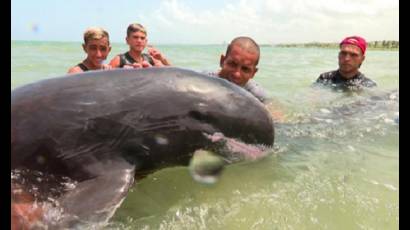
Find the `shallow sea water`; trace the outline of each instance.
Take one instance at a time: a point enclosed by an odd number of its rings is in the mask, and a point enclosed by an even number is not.
[[[322,72],[337,69],[337,49],[291,48],[279,48],[264,46],[261,50],[261,59],[255,80],[268,90],[270,95],[276,101],[274,108],[282,111],[286,118],[284,122],[275,124],[275,144],[270,157],[257,162],[236,164],[228,166],[217,183],[212,185],[199,184],[192,179],[186,167],[167,168],[156,172],[137,182],[106,228],[111,229],[398,229],[399,216],[399,175],[398,171],[399,155],[399,123],[394,121],[398,118],[399,55],[397,51],[368,51],[361,71],[378,83],[379,87],[356,94],[351,94],[323,89],[314,89],[309,86]],[[68,68],[80,62],[85,56],[79,43],[49,42],[21,42],[11,41],[11,89],[35,81],[64,75]],[[224,45],[158,45],[159,49],[170,59],[173,65],[200,71],[214,71],[218,69],[219,57],[226,50]],[[116,54],[126,51],[126,45],[114,44],[109,60]],[[375,96],[388,95],[385,99],[370,99]]]

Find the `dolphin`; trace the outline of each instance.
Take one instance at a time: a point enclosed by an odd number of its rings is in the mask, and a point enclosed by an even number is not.
[[[11,169],[17,179],[11,180],[34,193],[37,200],[53,199],[64,215],[45,224],[56,228],[77,226],[79,224],[98,222],[107,223],[123,200],[135,179],[161,168],[189,164],[196,150],[208,150],[218,155],[227,163],[231,163],[243,160],[253,160],[266,156],[266,150],[274,144],[274,128],[272,118],[263,104],[251,94],[242,88],[223,79],[211,77],[186,69],[170,67],[140,69],[118,69],[102,71],[92,71],[44,80],[17,88],[11,92]],[[64,187],[69,181],[72,186]]]

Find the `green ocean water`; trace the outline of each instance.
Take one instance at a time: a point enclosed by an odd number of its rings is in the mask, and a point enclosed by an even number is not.
[[[227,166],[217,185],[203,185],[192,180],[186,167],[167,168],[152,174],[136,183],[110,223],[107,229],[398,229],[399,193],[398,163],[399,159],[399,126],[394,120],[398,115],[398,100],[383,100],[366,102],[372,95],[383,95],[399,88],[399,51],[368,50],[361,71],[368,77],[376,81],[379,87],[356,94],[351,94],[323,89],[314,89],[309,86],[323,72],[337,69],[337,49],[297,48],[278,48],[264,45],[261,49],[261,59],[255,80],[265,88],[278,104],[278,108],[286,115],[286,122],[275,124],[275,146],[272,156],[262,161]],[[11,41],[11,90],[22,85],[44,79],[63,76],[69,68],[86,58],[80,43],[54,42],[33,42]],[[220,56],[226,49],[226,45],[157,45],[175,66],[201,71],[214,71],[218,69]],[[351,105],[362,101],[366,101],[345,116],[337,116],[332,108]],[[108,59],[127,50],[126,44],[114,44]]]

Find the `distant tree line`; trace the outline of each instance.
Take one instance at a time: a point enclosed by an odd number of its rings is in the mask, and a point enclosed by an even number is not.
[[[303,43],[283,44],[279,44],[275,46],[278,47],[303,47],[310,48],[314,47],[319,48],[337,48],[339,47],[339,43],[329,43],[315,42],[311,42],[309,43]],[[371,49],[399,49],[399,41],[389,40],[385,40],[381,41],[375,41],[367,42],[368,48]]]

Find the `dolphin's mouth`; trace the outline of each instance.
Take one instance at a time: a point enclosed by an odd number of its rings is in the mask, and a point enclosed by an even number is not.
[[[270,152],[268,147],[263,145],[258,145],[248,144],[236,139],[227,137],[218,132],[213,134],[205,134],[203,135],[213,143],[215,147],[211,150],[219,155],[228,163],[233,163],[243,161],[251,161],[258,160],[265,157],[269,155]]]
[[[267,146],[247,144],[237,139],[226,137],[221,133],[210,134],[202,133],[212,143],[211,147],[195,151],[189,165],[189,169],[193,179],[201,183],[210,184],[217,182],[225,165],[243,161],[253,161],[261,159],[269,155],[271,152]]]

